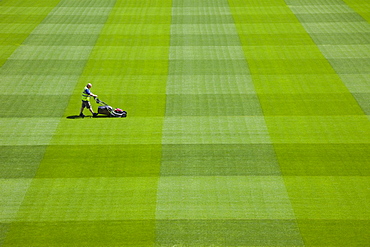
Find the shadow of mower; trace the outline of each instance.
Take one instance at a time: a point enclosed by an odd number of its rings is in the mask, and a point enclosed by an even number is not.
[[[70,119],[76,119],[91,118],[111,118],[110,116],[102,115],[98,116],[100,115],[96,116],[86,116],[82,117],[78,115],[71,115],[73,116],[68,116],[65,118]]]

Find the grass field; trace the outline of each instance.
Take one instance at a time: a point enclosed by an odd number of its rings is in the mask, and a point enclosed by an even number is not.
[[[0,113],[0,246],[370,246],[370,2],[366,0],[6,0],[0,0],[0,95],[2,106]],[[87,83],[93,83],[92,91],[103,101],[128,111],[128,118],[66,118],[79,114],[82,90]]]

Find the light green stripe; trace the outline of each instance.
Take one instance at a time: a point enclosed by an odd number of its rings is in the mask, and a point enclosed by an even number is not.
[[[0,2],[0,12],[1,16],[0,25],[0,69],[8,58],[24,41],[27,37],[43,20],[54,7],[58,4],[59,0],[45,1],[39,6],[30,7],[34,5],[35,1],[14,1],[4,0]]]
[[[370,22],[370,5],[368,1],[364,0],[343,0],[349,7],[355,11],[364,18],[368,22]]]
[[[336,219],[368,219],[363,198],[366,193],[366,177],[338,177],[342,174],[367,174],[368,166],[362,155],[367,152],[370,134],[370,123],[353,96],[337,73],[335,63],[343,70],[343,74],[355,72],[356,66],[346,66],[344,61],[335,59],[328,61],[325,53],[314,42],[316,37],[340,33],[349,37],[358,32],[368,32],[369,26],[364,22],[351,22],[345,19],[339,22],[321,22],[327,18],[318,18],[313,23],[314,17],[307,23],[308,17],[301,14],[322,13],[328,17],[330,13],[350,13],[343,1],[338,0],[326,1],[295,1],[283,1],[275,0],[268,3],[285,9],[290,21],[297,17],[294,23],[273,23],[264,22],[249,24],[237,23],[237,29],[243,43],[245,55],[250,68],[251,76],[261,103],[265,118],[267,129],[272,141],[283,176],[284,182],[295,217],[303,221],[297,221],[301,236],[307,245],[316,245],[315,239],[320,239],[322,234],[326,234],[325,239],[336,237],[336,244],[347,239],[338,233],[350,223]],[[238,6],[245,5],[251,12],[258,11],[266,14],[270,11],[263,2],[242,0],[229,0],[233,14],[238,14]],[[327,231],[318,230],[313,237],[311,231],[316,227],[313,219],[328,220],[327,225],[331,227],[333,236]],[[340,152],[342,159],[355,160],[346,164],[352,169],[335,165],[335,152]],[[265,34],[271,33],[268,42],[257,42],[261,39],[256,34]],[[301,34],[299,42],[291,46],[295,34]],[[365,242],[367,237],[358,236],[358,242]],[[286,44],[280,41],[285,34]],[[326,48],[326,53],[335,50]],[[331,91],[332,95],[325,95]],[[297,16],[291,11],[296,11]]]
[[[345,13],[337,13],[334,20],[330,17],[331,13],[317,13],[316,5],[305,5],[307,13],[306,16],[312,16],[311,22],[304,22],[304,20],[295,7],[291,7],[293,12],[297,15],[298,19],[303,20],[302,25],[311,36],[314,42],[318,42],[318,47],[325,58],[329,60],[330,64],[347,87],[351,93],[368,93],[367,89],[368,81],[360,78],[368,78],[369,71],[370,55],[370,51],[368,45],[356,44],[357,38],[351,34],[366,34],[370,31],[370,26],[369,22],[365,20],[367,16],[361,17],[360,15],[369,8],[370,4],[364,2],[350,1],[337,1],[333,3],[323,2],[321,6],[328,7],[338,6],[346,9]],[[320,37],[324,37],[336,33],[341,34],[344,38],[338,39],[338,43],[334,45],[328,42],[326,43],[319,42]],[[353,94],[353,95],[366,113],[369,114],[367,104],[361,95]],[[295,6],[301,6],[305,3],[295,3]],[[323,16],[327,18],[319,18]],[[358,13],[353,10],[359,11]]]
[[[59,123],[34,180],[30,187],[18,214],[17,221],[28,223],[20,224],[14,223],[6,244],[19,243],[28,239],[36,245],[44,240],[46,244],[53,245],[58,237],[57,243],[64,244],[71,240],[68,235],[74,235],[73,243],[83,243],[90,246],[101,245],[104,238],[104,245],[118,245],[116,237],[106,239],[107,230],[98,229],[100,225],[105,225],[114,232],[126,232],[125,237],[120,239],[121,246],[140,246],[140,243],[154,243],[157,185],[160,163],[163,120],[165,109],[165,92],[168,70],[169,47],[164,45],[153,48],[146,46],[126,46],[118,39],[108,45],[104,42],[106,37],[118,37],[125,34],[135,41],[140,39],[139,33],[150,39],[157,36],[157,30],[161,30],[161,37],[165,44],[169,44],[169,24],[116,24],[117,15],[124,14],[127,1],[116,1],[116,3],[104,26],[80,24],[63,24],[63,18],[59,19],[61,29],[54,29],[55,23],[47,24],[40,28],[39,38],[54,32],[60,37],[73,36],[78,31],[94,34],[96,38],[96,46],[88,45],[92,49],[78,79],[63,117]],[[80,109],[81,91],[88,81],[93,83],[92,92],[98,94],[100,99],[115,107],[119,107],[128,111],[128,117],[119,119],[105,118],[65,119],[66,116],[78,114]],[[79,8],[85,3],[91,2],[97,9],[101,3],[104,12],[107,7],[104,1],[83,1],[79,2],[67,1],[62,5],[67,7],[62,10],[74,14],[73,8]],[[45,54],[43,58],[47,62],[52,55],[58,60],[63,54],[57,47],[53,47],[55,54]],[[64,54],[78,50],[82,52],[88,47],[64,47]],[[55,224],[63,225],[70,234],[60,233],[54,230]],[[150,10],[152,1],[140,1],[144,8]],[[148,110],[148,104],[152,107],[151,113],[147,114],[139,111]],[[19,54],[17,59],[23,59],[27,55]],[[26,232],[23,238],[17,238],[21,232]],[[98,105],[92,102],[95,112]],[[78,59],[82,54],[73,54]],[[144,232],[147,239],[143,239]]]
[[[110,178],[103,178],[64,178],[42,179],[34,179],[17,214],[17,221],[24,222],[44,222],[67,221],[95,221],[99,220],[104,221],[127,220],[144,220],[153,218],[153,208],[155,208],[155,200],[148,200],[156,194],[156,182],[157,178],[118,178],[114,177]]]
[[[5,223],[9,223],[13,222],[17,218],[17,214],[28,188],[29,188],[32,179],[0,179],[0,195],[1,199],[0,208],[0,224]],[[1,243],[1,237],[0,240]]]
[[[27,46],[27,43],[39,38],[39,34],[43,32],[44,27],[49,25],[46,18],[42,23],[36,26],[33,24],[19,25],[14,28],[14,33],[23,33],[33,25],[35,27],[18,51],[17,49],[8,61],[0,70],[0,74],[4,80],[1,86],[7,89],[2,92],[15,100],[18,96],[16,95],[29,94],[37,98],[38,95],[58,95],[58,90],[64,90],[60,94],[69,95],[75,84],[90,53],[92,47],[74,47],[64,46],[58,47],[32,46]],[[32,151],[45,152],[41,145],[47,146],[52,139],[59,123],[61,115],[55,118],[50,117],[36,118],[28,118],[26,113],[23,118],[4,118],[1,122],[3,132],[1,134],[1,145],[18,146],[28,145]],[[21,221],[33,216],[27,214],[26,218],[21,214],[29,209],[28,204],[29,198],[34,193],[38,194],[40,188],[35,185],[37,180],[3,180],[2,185],[6,186],[5,193],[12,189],[21,188],[11,196],[5,195],[9,200],[6,201],[7,205],[1,205],[2,210],[1,218],[1,222],[5,222],[12,223],[17,220]],[[55,102],[47,102],[49,103],[32,102],[33,105],[40,104],[39,111],[43,112],[66,106],[65,102]],[[12,242],[7,242],[8,236],[11,240],[13,235],[19,236],[18,228],[14,224],[9,224],[5,230],[9,229],[5,240],[4,245],[12,244]],[[24,168],[29,169],[28,174],[19,173],[19,176],[32,177],[36,169],[25,165]],[[27,109],[28,105],[24,105],[27,101],[27,95],[24,101],[14,101],[14,104],[19,104],[18,109]],[[32,1],[32,5],[49,6],[44,3],[51,1]],[[61,23],[56,23],[52,25],[57,31],[61,27],[65,26]],[[10,176],[14,178],[18,171],[10,170]],[[33,208],[36,211],[41,212],[42,208],[37,207],[35,203]],[[71,62],[70,57],[74,54],[75,62]],[[60,2],[55,8],[59,8],[64,2]],[[95,36],[99,34],[100,30],[95,30]],[[39,166],[39,162],[34,162],[35,167]],[[16,155],[19,149],[15,152],[11,152],[12,155]],[[37,9],[33,8],[32,10],[38,13]],[[42,147],[37,149],[35,144]],[[21,241],[20,246],[26,243]],[[24,4],[31,5],[28,1]],[[27,8],[25,10],[29,11],[31,9]],[[23,162],[22,158],[19,162]],[[53,165],[57,164],[55,161]]]
[[[295,218],[292,208],[289,206],[290,202],[282,178],[278,176],[264,177],[266,176],[211,176],[203,177],[199,176],[183,177],[180,176],[176,177],[162,177],[158,189],[158,201],[157,218],[163,220],[188,219],[186,220],[203,219],[209,220],[212,219],[293,219]]]
[[[187,234],[194,234],[193,230],[185,231],[185,235],[174,239],[161,237],[173,232],[173,227],[180,226],[186,221],[196,229],[204,230],[197,239],[197,245],[202,246],[219,243],[218,239],[210,240],[203,236],[210,229],[208,223],[214,221],[226,226],[234,219],[237,223],[229,228],[234,233],[242,219],[254,220],[259,219],[295,219],[279,169],[276,165],[274,153],[270,146],[271,140],[263,117],[253,115],[263,115],[251,79],[248,64],[234,23],[230,23],[231,12],[227,1],[187,1],[175,0],[173,6],[173,17],[169,75],[167,86],[167,100],[166,115],[163,130],[163,149],[161,173],[158,189],[156,216],[158,220],[157,227],[157,242],[169,245],[177,244],[186,246],[192,242]],[[263,149],[265,156],[271,154],[269,161],[271,166],[260,173],[253,166],[262,165],[257,150]],[[233,235],[221,242],[220,246],[247,245],[248,241]],[[296,243],[302,243],[298,233],[295,229],[290,231]],[[233,46],[225,46],[224,39],[225,35],[233,39]],[[260,242],[264,244],[275,241],[268,237]],[[266,235],[266,229],[257,229],[258,234]],[[238,166],[231,160],[239,154]],[[236,110],[244,107],[255,111]],[[212,41],[206,44],[207,34]],[[249,149],[248,155],[240,149]],[[273,176],[260,176],[267,174]]]

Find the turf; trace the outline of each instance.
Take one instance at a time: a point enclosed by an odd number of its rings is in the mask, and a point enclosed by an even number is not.
[[[370,5],[364,0],[81,0],[25,0],[1,0],[0,8],[0,95],[3,108],[0,114],[0,246],[366,246],[370,240],[369,227],[370,119],[369,115],[370,73]],[[81,91],[88,82],[93,84],[92,90],[103,101],[128,111],[128,118],[75,118],[81,107]],[[94,111],[98,106],[92,101]]]

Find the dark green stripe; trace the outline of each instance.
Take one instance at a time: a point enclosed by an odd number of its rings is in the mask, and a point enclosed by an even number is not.
[[[159,245],[168,246],[173,246],[177,245],[182,246],[302,246],[304,245],[300,237],[299,230],[294,220],[239,220],[225,219],[215,220],[163,220],[157,222],[157,241]]]

